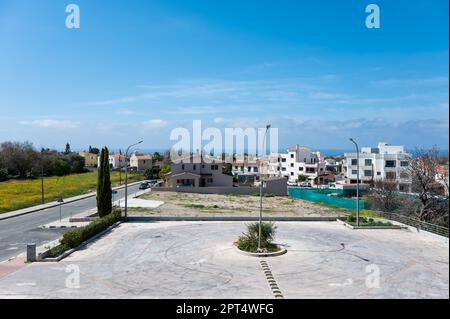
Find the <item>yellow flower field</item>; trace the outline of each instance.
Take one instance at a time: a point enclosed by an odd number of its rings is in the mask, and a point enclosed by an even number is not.
[[[19,181],[15,180],[0,182],[0,213],[2,213],[41,204],[41,179],[23,180]],[[97,178],[97,172],[90,172],[82,174],[75,174],[59,177],[49,177],[44,179],[44,184],[45,202],[49,202],[54,201],[61,197],[67,198],[91,192],[96,190]],[[111,183],[115,186],[119,186],[119,172],[111,172]],[[131,182],[144,179],[142,175],[131,172],[129,175],[129,181]],[[124,181],[124,175],[122,172],[122,184]]]

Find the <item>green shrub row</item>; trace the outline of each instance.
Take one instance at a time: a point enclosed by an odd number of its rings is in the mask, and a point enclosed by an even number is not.
[[[117,209],[112,211],[112,213],[92,222],[87,225],[68,232],[64,234],[60,242],[62,246],[68,247],[69,249],[77,247],[85,241],[111,226],[120,220],[121,220],[121,211]]]
[[[389,222],[385,221],[375,221],[373,218],[361,217],[359,218],[360,222],[361,227],[362,226],[370,227],[393,226],[393,224]],[[351,215],[347,217],[347,222],[353,225],[355,225],[357,221],[357,220],[356,216],[352,215]]]

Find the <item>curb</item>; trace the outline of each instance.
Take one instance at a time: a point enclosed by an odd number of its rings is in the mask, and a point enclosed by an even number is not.
[[[106,229],[99,233],[88,239],[78,246],[69,250],[65,252],[61,255],[57,257],[53,258],[47,258],[45,257],[48,252],[48,250],[43,252],[38,255],[36,262],[58,262],[72,254],[72,253],[76,251],[97,239],[101,237],[122,223],[122,221],[119,221],[114,224],[110,226]]]
[[[218,216],[212,217],[204,216],[206,217],[198,216],[185,216],[187,217],[179,216],[128,216],[127,219],[128,222],[145,222],[168,221],[238,221],[258,221],[260,217],[246,216]],[[337,217],[265,217],[263,221],[282,222],[296,222],[300,221],[311,222],[335,222],[337,219]]]
[[[403,227],[399,225],[387,226],[363,226],[357,227],[359,226],[354,226],[346,222],[339,219],[336,220],[339,224],[344,225],[344,226],[353,230],[361,230],[365,229],[378,230],[397,230],[408,229],[408,227]]]
[[[240,250],[236,245],[233,245],[235,250],[240,254],[243,255],[251,257],[260,257],[258,258],[267,257],[275,257],[283,255],[287,253],[287,250],[283,248],[280,251],[271,253],[253,253]]]
[[[21,209],[23,210],[27,210],[27,211],[21,212],[18,209],[18,213],[14,214],[14,211],[1,214],[0,215],[0,221],[29,214],[48,209],[52,208],[57,207],[62,204],[55,202],[49,202],[51,203],[44,204],[42,204],[47,206],[43,207],[42,207],[34,209],[28,211],[28,210],[32,208],[33,207]],[[75,202],[96,196],[96,193],[90,193],[88,194],[81,195],[74,197],[70,198],[65,201],[63,205]],[[142,182],[141,181],[128,184],[128,186],[133,186],[138,184]],[[112,189],[114,190],[121,189],[125,187],[126,186],[120,186],[118,187]],[[9,216],[3,216],[1,215],[12,214]]]

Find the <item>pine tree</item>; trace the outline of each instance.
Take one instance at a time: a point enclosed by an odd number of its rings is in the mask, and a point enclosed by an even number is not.
[[[71,148],[69,143],[67,141],[65,149],[65,154],[67,154],[71,153]]]
[[[100,217],[105,216],[111,213],[112,209],[112,194],[110,177],[109,158],[109,152],[106,146],[101,151],[100,160],[100,164],[98,168],[97,198],[97,210]]]

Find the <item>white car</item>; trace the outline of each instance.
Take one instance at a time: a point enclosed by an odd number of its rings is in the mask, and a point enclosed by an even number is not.
[[[310,182],[302,182],[298,185],[301,187],[307,188],[311,188],[312,186]]]

